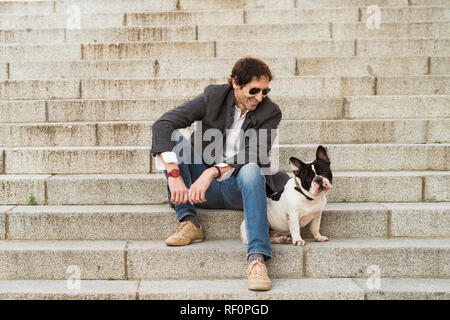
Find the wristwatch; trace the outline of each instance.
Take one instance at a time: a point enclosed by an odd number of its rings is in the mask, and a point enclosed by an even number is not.
[[[175,178],[180,176],[181,175],[181,171],[178,169],[174,169],[169,172],[167,174],[168,177],[173,177]]]

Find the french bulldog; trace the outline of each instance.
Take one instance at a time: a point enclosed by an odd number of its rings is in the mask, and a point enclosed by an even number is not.
[[[291,243],[296,246],[304,246],[305,242],[300,235],[300,228],[310,224],[310,229],[315,241],[323,242],[330,240],[319,233],[322,212],[326,205],[327,201],[326,195],[332,188],[332,181],[333,177],[330,165],[330,161],[326,149],[322,146],[318,146],[316,153],[316,158],[313,162],[306,163],[294,157],[290,157],[289,161],[294,174],[293,178],[289,179],[283,189],[275,193],[268,195],[267,204],[267,211],[270,228],[270,239],[271,243]],[[246,234],[245,219],[241,225],[241,237],[244,244],[248,243]]]

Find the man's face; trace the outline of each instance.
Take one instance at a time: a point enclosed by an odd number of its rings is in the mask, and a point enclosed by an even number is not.
[[[244,106],[248,111],[254,111],[257,107],[260,102],[266,97],[263,93],[263,90],[269,88],[269,81],[267,77],[263,76],[258,79],[255,77],[253,77],[252,81],[247,84],[241,88],[236,84],[234,78],[232,81],[233,86],[236,100],[238,107]],[[258,91],[257,93],[252,95],[249,91],[253,89],[253,91]],[[260,89],[259,91],[254,89]]]

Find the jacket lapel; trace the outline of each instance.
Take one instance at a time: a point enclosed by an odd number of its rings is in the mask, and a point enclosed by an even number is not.
[[[226,130],[230,128],[233,122],[235,110],[234,107],[236,103],[235,100],[234,93],[234,89],[232,89],[228,95],[226,102],[226,111],[227,109],[226,115],[226,119],[224,128],[222,132],[222,133],[225,137],[226,131]]]
[[[256,117],[254,113],[254,111],[249,111],[246,116],[242,125],[242,127],[241,129],[245,132],[251,123],[254,126],[256,123]]]

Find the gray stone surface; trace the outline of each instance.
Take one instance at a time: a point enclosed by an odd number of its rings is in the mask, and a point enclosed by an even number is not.
[[[9,81],[0,81],[0,99],[5,100],[26,99],[24,100],[47,99],[56,99],[75,98],[79,98],[79,88],[80,84],[78,80],[48,80],[44,81],[36,80],[13,80]]]
[[[0,283],[0,300],[132,300],[136,299],[136,294],[138,286],[138,281],[113,281],[91,280],[81,280],[79,284],[79,290],[74,281],[70,281],[68,286],[68,280],[2,280]]]
[[[328,197],[328,202],[412,202],[422,201],[422,178],[419,172],[401,172],[395,171],[393,172],[335,172],[333,175],[333,190]]]
[[[433,74],[450,74],[450,57],[434,57],[430,59],[430,73]]]
[[[51,176],[47,175],[0,175],[0,188],[3,192],[0,193],[0,204],[4,205],[13,204],[25,205],[29,203],[31,194],[35,199],[36,204],[42,205],[46,202],[45,193],[45,187],[44,183],[47,178]]]
[[[186,41],[184,42],[159,42],[137,43],[90,44],[82,44],[82,53],[83,59],[90,59],[94,60],[101,59],[137,59],[160,58],[214,58],[214,41]]]
[[[377,94],[382,95],[405,95],[426,94],[430,95],[437,94],[450,94],[450,76],[430,75],[425,75],[423,76],[387,76],[378,78],[377,87]]]
[[[64,43],[65,37],[65,33],[64,29],[31,29],[26,30],[0,30],[0,44],[17,44],[24,43],[28,44],[53,43]]]
[[[2,15],[2,19],[0,21],[0,27],[6,29],[40,29],[63,28],[67,28],[69,23],[67,13],[60,14],[44,15],[40,12],[38,14],[28,15]],[[98,13],[96,14],[84,14],[80,16],[80,24],[81,28],[96,28],[119,27],[123,25],[124,15],[126,14],[108,14]]]
[[[442,155],[450,151],[450,144],[325,144],[332,163],[332,169],[335,171],[349,171],[353,170],[370,171],[430,170],[437,171],[444,171],[450,169],[450,164]],[[316,156],[317,145],[283,145],[279,147],[279,157],[280,169],[290,171],[289,157],[296,156],[304,161],[312,161]]]
[[[345,110],[345,118],[358,119],[365,118],[369,119],[384,118],[400,118],[404,119],[413,118],[446,118],[450,117],[450,110],[448,106],[449,95],[427,95],[425,96],[382,96],[360,97],[346,97]]]
[[[450,47],[449,45],[450,39],[376,39],[367,39],[356,39],[356,55],[359,56],[446,56],[450,55]]]
[[[48,205],[74,204],[153,204],[162,203],[167,201],[167,184],[163,175],[144,174],[124,175],[99,175],[92,174],[88,175],[72,175],[54,176],[47,180],[48,196]]]
[[[28,280],[39,279],[46,280],[51,279],[58,280],[78,278],[78,269],[80,279],[125,279],[124,253],[126,242],[122,241],[110,242],[103,241],[90,242],[86,241],[82,242],[66,242],[44,241],[40,242],[20,241],[0,241],[0,279],[19,280],[30,279]]]
[[[391,211],[391,235],[401,237],[450,237],[450,202],[443,202],[441,203],[419,203],[399,204],[395,203],[382,205],[386,207]]]
[[[53,176],[47,180],[48,205],[73,204],[156,204],[167,203],[167,186],[165,177],[161,174],[91,174],[87,175],[73,175]],[[446,183],[449,175],[439,178],[440,172],[401,171],[373,172],[356,172],[340,171],[334,173],[333,190],[328,197],[328,202],[332,203],[341,202],[415,202],[422,201],[422,180],[425,175],[428,182],[433,180],[436,187],[439,179]],[[426,199],[445,197],[441,191],[428,187]],[[72,190],[77,190],[76,194]]]
[[[143,300],[150,299],[155,300],[164,299],[210,300],[208,299],[233,300],[338,300],[342,299],[357,300],[364,299],[363,291],[350,279],[272,279],[272,289],[264,292],[248,291],[246,278],[239,280],[187,280],[175,281],[171,280],[161,281],[142,281],[139,288],[139,298]]]
[[[446,17],[445,10],[441,7],[435,6],[431,6],[428,0],[426,6],[392,7],[381,7],[380,10],[381,15],[384,22],[413,21],[445,21]],[[361,21],[367,21],[369,16],[374,15],[366,10],[361,10]]]
[[[428,142],[435,143],[433,142],[440,143],[446,143],[450,142],[450,120],[448,119],[442,119],[442,121],[432,120],[429,121],[429,135]],[[446,159],[447,159],[448,162],[448,156]]]
[[[317,7],[315,8],[330,7],[353,7],[351,6],[360,7],[365,7],[371,5],[373,2],[369,0],[303,0],[297,3],[297,7],[304,8]],[[376,2],[378,6],[407,6],[409,1],[405,0],[380,0]]]
[[[122,0],[118,1],[100,0],[64,0],[60,1],[56,1],[55,8],[56,13],[63,14],[73,6],[77,6],[82,14],[90,14],[99,12],[106,13],[128,12],[132,7],[134,11],[172,11],[177,9],[177,0],[154,1],[138,0]]]
[[[449,24],[445,22],[387,22],[383,21],[383,27],[378,29],[377,28],[369,29],[365,20],[364,22],[354,23],[333,23],[333,37],[337,39],[344,38],[401,38],[399,37],[408,38],[447,38],[450,34]]]
[[[281,24],[259,24],[248,25],[228,25],[224,26],[218,25],[200,25],[198,28],[198,40],[217,40],[217,35],[220,34],[221,40],[251,40],[257,38],[262,38],[269,33],[273,39],[287,39],[291,40],[314,39],[324,39],[331,38],[330,28],[328,23],[303,23],[289,24],[285,23]]]
[[[367,293],[367,299],[370,300],[450,300],[450,279],[380,279],[380,287],[379,289],[370,282],[368,287],[366,280],[358,279],[357,282],[364,288]]]
[[[48,147],[55,146],[96,146],[96,123],[27,123],[23,124],[19,123],[5,124],[0,124],[0,145],[8,147],[37,147],[44,146]]]
[[[0,45],[0,62],[10,62],[13,56],[15,61],[21,61],[44,60],[48,61],[59,60],[68,60],[81,59],[82,55],[81,44],[49,44],[29,45],[18,44],[14,45]]]
[[[441,174],[437,173],[438,174],[427,176],[425,178],[425,194],[424,196],[427,201],[450,201],[450,193],[445,191],[450,189],[450,171],[445,171]]]
[[[246,258],[246,245],[237,240],[219,240],[215,241],[207,241],[182,247],[168,247],[162,241],[154,242],[131,242],[128,247],[128,273],[129,279],[176,279],[245,278],[247,266]],[[274,278],[281,277],[300,277],[302,273],[302,248],[290,245],[272,245],[273,257],[268,263],[269,276]]]
[[[18,100],[16,101],[0,101],[0,107],[1,121],[6,123],[15,122],[45,122],[46,118],[45,107],[45,101],[32,101]]]
[[[388,232],[388,217],[387,210],[378,204],[368,204],[355,203],[349,204],[329,203],[322,214],[320,231],[321,235],[326,236],[331,239],[377,237],[386,237]],[[301,233],[303,238],[313,238],[308,226],[303,228]]]
[[[123,79],[132,78],[160,78],[187,77],[191,78],[214,77],[220,77],[229,73],[237,59],[148,59],[146,60],[78,61],[19,61],[10,63],[10,79],[21,79],[78,78],[86,79],[95,78],[119,78]],[[272,70],[278,76],[295,76],[295,58],[275,58],[273,59],[266,59]],[[5,76],[6,74],[6,63],[5,65]]]
[[[321,56],[325,57],[344,56],[354,56],[355,44],[354,40],[336,40],[273,40],[221,41],[216,41],[216,57],[234,57],[243,56],[251,52],[254,56],[277,57],[308,57]]]
[[[212,10],[204,11],[200,10],[190,11],[179,11],[157,12],[145,12],[127,13],[126,18],[127,26],[165,25],[206,25],[229,24],[242,24],[244,21],[244,9],[232,9],[230,10]]]
[[[199,10],[222,9],[230,9],[243,8],[247,9],[260,8],[281,9],[290,8],[294,8],[295,4],[293,0],[231,0],[227,1],[207,0],[180,0],[179,4],[181,10]]]
[[[49,14],[53,13],[53,3],[50,1],[9,1],[4,1],[0,3],[0,14],[9,14],[24,15],[28,14],[29,15],[38,12],[42,14]]]
[[[130,147],[126,148],[118,147],[62,147],[54,148],[51,147],[47,148],[26,148],[8,149],[6,152],[6,174],[33,173],[74,174],[80,173],[83,174],[94,173],[92,174],[105,173],[148,173],[150,170],[150,149],[143,147]]]
[[[49,115],[49,121],[61,122],[74,121],[133,121],[145,119],[149,120],[156,120],[166,112],[174,107],[182,104],[188,98],[172,99],[150,99],[116,100],[99,100],[95,99],[83,100],[65,100],[49,101],[48,105]]]
[[[131,240],[135,239],[144,240],[163,240],[175,232],[178,224],[174,210],[166,206],[141,206],[18,206],[15,211],[10,213],[10,233],[11,239],[72,240]],[[213,217],[209,223],[203,223],[207,239],[229,236],[226,232],[230,231],[232,224],[218,226]],[[235,235],[239,229],[239,226],[235,226]],[[204,222],[203,216],[200,212],[202,222]],[[221,231],[220,227],[226,230]]]
[[[6,235],[7,229],[6,231],[7,218],[7,214],[10,210],[14,208],[13,206],[0,206],[0,240],[6,239]]]
[[[388,75],[420,75],[427,74],[428,70],[428,65],[427,58],[423,57],[380,57],[382,58],[375,57],[371,58],[361,57],[341,57],[337,58],[297,58],[297,70],[299,75],[326,75],[347,76]]]
[[[426,138],[427,122],[424,120],[319,120],[315,121],[303,120],[287,120],[280,122],[278,127],[279,133],[279,144],[286,144],[307,143],[328,144],[344,144],[349,143],[353,144],[386,143],[426,143]]]
[[[324,22],[324,16],[326,16],[326,22],[357,22],[359,18],[358,8],[354,7],[344,7],[342,8],[328,8],[292,9],[284,9],[270,10],[270,14],[268,14],[268,10],[264,9],[258,9],[248,10],[245,12],[246,22],[250,24],[256,24],[262,21],[269,24],[270,23],[276,24],[277,23],[315,23]]]
[[[448,239],[413,239],[404,240],[385,239],[381,240],[338,240],[321,243],[312,243],[306,247],[306,277],[350,277],[367,278],[373,274],[372,268],[379,268],[381,277],[448,277],[450,273],[450,245]]]

